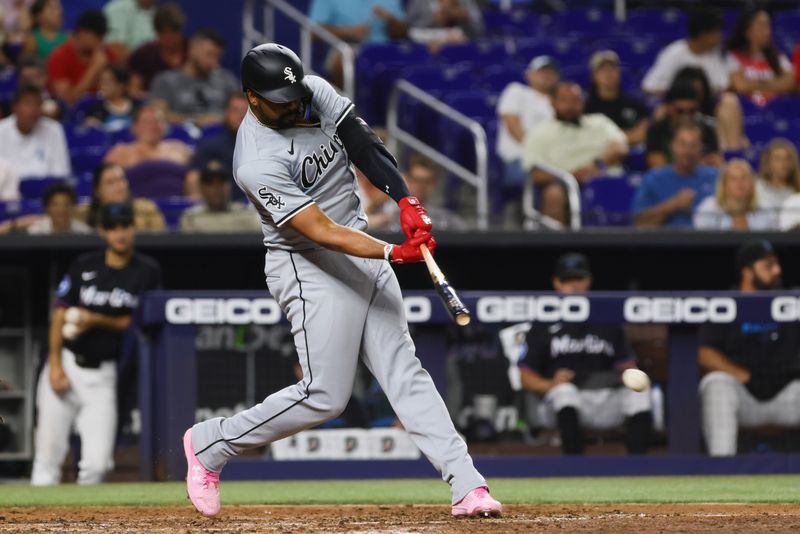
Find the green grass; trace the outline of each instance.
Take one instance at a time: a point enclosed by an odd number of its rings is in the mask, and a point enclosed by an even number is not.
[[[737,476],[593,478],[495,479],[490,480],[493,495],[506,503],[617,503],[764,502],[800,503],[800,476]],[[449,504],[449,493],[445,484],[437,480],[402,480],[356,481],[222,482],[223,504]],[[0,506],[159,505],[186,504],[184,483],[121,483],[96,486],[63,485],[56,487],[36,488],[19,484],[0,485]]]

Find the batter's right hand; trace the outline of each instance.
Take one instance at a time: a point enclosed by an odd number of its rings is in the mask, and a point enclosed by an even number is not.
[[[49,379],[52,389],[58,394],[64,393],[70,389],[70,382],[66,374],[61,366],[51,366],[49,368]]]
[[[401,264],[419,262],[425,261],[419,248],[422,244],[426,244],[430,252],[433,253],[436,246],[435,240],[430,233],[418,231],[414,236],[408,239],[400,245],[394,245],[391,254],[391,262]]]

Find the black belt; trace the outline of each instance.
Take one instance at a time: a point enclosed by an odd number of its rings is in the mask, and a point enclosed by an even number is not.
[[[75,363],[80,367],[90,369],[98,369],[102,361],[89,358],[83,355],[74,352]]]

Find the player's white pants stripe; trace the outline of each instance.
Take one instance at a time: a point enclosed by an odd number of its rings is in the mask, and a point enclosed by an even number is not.
[[[763,401],[756,399],[743,384],[727,373],[719,371],[708,373],[701,381],[699,388],[702,406],[703,432],[709,454],[713,456],[729,456],[737,453],[738,427],[754,428],[771,425],[790,427],[800,426],[800,380],[791,381],[771,399]]]
[[[361,259],[322,249],[301,252],[269,251],[266,263],[267,280],[270,290],[290,321],[304,379],[267,397],[262,403],[228,418],[213,419],[193,426],[192,439],[200,461],[211,471],[220,471],[228,460],[246,449],[265,445],[338,416],[344,409],[351,395],[358,358],[362,358],[382,387],[404,427],[420,449],[451,485],[453,502],[460,500],[472,489],[486,483],[474,468],[465,443],[457,434],[444,404],[427,372],[421,366],[408,330],[399,284],[389,264],[382,260]]]
[[[44,366],[38,385],[36,402],[38,414],[38,421],[35,437],[34,459],[31,480],[32,485],[52,485],[60,482],[62,465],[69,448],[69,436],[74,423],[81,440],[81,457],[79,463],[78,482],[85,484],[100,483],[113,467],[113,456],[117,422],[116,381],[116,363],[112,361],[103,362],[98,369],[90,369],[77,366],[73,353],[66,349],[62,350],[62,365],[71,385],[70,389],[62,395],[56,394],[49,382],[49,364]]]

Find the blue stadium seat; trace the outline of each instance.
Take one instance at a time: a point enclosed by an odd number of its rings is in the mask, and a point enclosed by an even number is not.
[[[126,169],[131,193],[135,197],[144,197],[153,199],[179,196],[183,195],[184,180],[187,168],[183,165],[167,161],[145,161]]]
[[[490,9],[483,11],[483,16],[484,24],[487,36],[507,37],[511,36],[516,37],[521,37],[535,33],[539,25],[539,21],[538,16],[534,13],[529,11],[521,10],[503,11]]]
[[[685,12],[677,9],[656,9],[638,9],[632,10],[628,13],[625,21],[622,25],[625,31],[635,35],[656,35],[667,41],[680,38],[685,37],[687,29],[687,17]]]
[[[66,181],[64,177],[42,176],[30,176],[21,178],[18,187],[19,192],[22,199],[41,199],[44,192],[52,183],[62,183]]]
[[[202,131],[198,128],[194,126],[192,130],[183,125],[177,124],[172,124],[166,134],[165,139],[179,140],[191,146],[195,145],[202,134]]]
[[[771,117],[776,119],[787,118],[800,117],[800,97],[794,96],[782,96],[769,101],[764,108],[764,113]]]
[[[502,92],[510,83],[515,82],[526,83],[524,73],[527,65],[520,63],[496,65],[483,69],[476,82],[477,88],[487,91],[494,92]]]
[[[425,64],[429,58],[427,48],[423,45],[407,42],[400,43],[374,44],[362,46],[356,59],[356,68],[357,102],[360,112],[367,122],[376,123],[383,123],[385,118],[387,98],[395,81],[399,75],[402,69],[410,65]]]
[[[0,102],[9,102],[13,100],[17,89],[18,81],[16,71],[12,68],[8,68],[0,71]]]
[[[447,64],[453,64],[467,61],[477,64],[490,65],[505,61],[510,55],[505,42],[499,41],[483,40],[445,46],[433,57],[439,62]]]
[[[222,133],[225,129],[222,124],[214,124],[207,126],[203,127],[201,133],[200,141],[216,136]]]
[[[600,177],[591,180],[584,184],[581,192],[582,218],[584,226],[621,226],[630,225],[632,221],[630,210],[631,205],[636,188],[629,177]]]
[[[517,60],[527,64],[535,57],[541,55],[549,55],[554,57],[563,64],[571,64],[583,62],[587,62],[588,58],[581,46],[577,44],[576,40],[567,36],[561,36],[554,38],[545,38],[541,37],[524,39],[520,39],[515,42],[515,52],[514,56]]]
[[[583,36],[601,36],[611,34],[613,35],[618,28],[618,24],[612,11],[600,9],[571,8],[553,13],[552,22],[550,27],[550,31],[557,31],[563,34],[575,34]]]
[[[160,198],[155,200],[155,202],[163,214],[167,225],[171,229],[175,230],[179,229],[180,219],[181,216],[184,211],[195,204],[195,201],[179,196],[174,196],[172,197]]]
[[[473,90],[469,91],[454,92],[445,96],[444,102],[458,111],[471,118],[478,120],[496,117],[497,94],[489,92]]]
[[[76,174],[87,172],[91,172],[101,163],[110,145],[107,133],[103,129],[82,126],[77,124],[64,124],[65,134],[71,157],[72,172]]]
[[[81,97],[78,101],[68,112],[68,117],[67,122],[79,124],[83,123],[86,118],[87,112],[91,106],[92,107],[103,100],[98,96],[93,94],[89,94]]]

